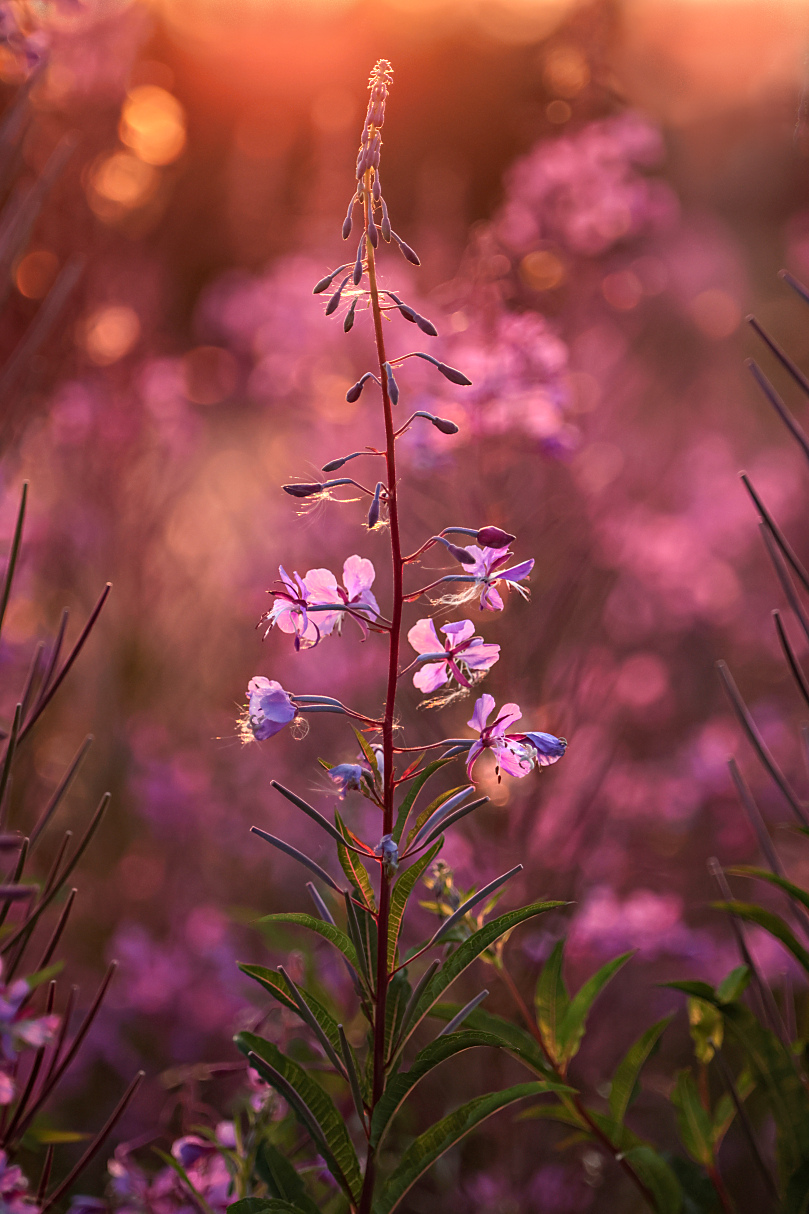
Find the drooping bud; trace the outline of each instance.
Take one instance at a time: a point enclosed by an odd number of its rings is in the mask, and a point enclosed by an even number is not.
[[[367,525],[369,530],[373,530],[379,522],[380,512],[381,493],[384,486],[382,482],[378,482],[375,491],[373,499],[368,515]]]
[[[336,310],[340,303],[342,292],[349,280],[351,276],[347,275],[343,280],[337,290],[329,300],[325,310],[325,315],[329,316]]]
[[[384,369],[386,376],[387,389],[390,400],[393,405],[398,404],[399,396],[399,392],[398,385],[395,379],[390,363],[387,361],[384,365]]]
[[[353,225],[353,210],[357,200],[356,192],[352,197],[348,209],[342,228],[342,236],[343,240],[347,240],[351,233]]]
[[[364,233],[359,242],[356,259],[353,271],[353,282],[354,286],[358,286],[362,278],[366,236]]]
[[[352,329],[354,323],[356,306],[358,301],[356,297],[352,302],[348,311],[344,319],[344,332],[347,333]]]
[[[388,297],[395,303],[403,318],[412,323],[416,323],[416,319],[417,315],[413,309],[402,301],[399,297],[392,292],[387,292]]]
[[[451,420],[442,418],[436,416],[432,418],[432,424],[442,433],[448,435],[459,433],[459,426]]]
[[[434,537],[444,544],[451,556],[463,564],[471,565],[475,563],[476,557],[464,549],[454,544],[442,536]]]
[[[347,265],[342,265],[320,280],[313,289],[313,294],[317,294],[321,293],[327,289],[338,275],[347,268]]]
[[[391,229],[391,236],[397,243],[403,255],[407,261],[416,266],[420,266],[420,260],[415,252],[396,232]]]
[[[346,463],[366,453],[362,451],[357,451],[346,456],[335,459],[323,466],[321,470],[328,473],[336,471]]]
[[[439,372],[452,382],[461,386],[471,386],[472,382],[464,373],[439,361],[436,365]]]
[[[389,243],[391,239],[391,227],[385,200],[381,199],[382,213],[381,232],[384,240]]]
[[[378,248],[379,240],[378,232],[374,220],[371,210],[369,207],[368,215],[367,232],[370,243],[374,249]]]
[[[366,382],[369,378],[376,379],[376,376],[371,372],[367,372],[350,388],[346,394],[346,401],[349,403],[355,403],[359,398]]]
[[[374,179],[372,187],[372,192],[374,200],[378,202],[381,197],[381,186],[378,168],[377,168],[374,175]]]
[[[478,531],[476,537],[478,543],[485,547],[496,548],[501,548],[506,547],[514,541],[516,537],[495,526],[486,526]]]
[[[323,483],[294,483],[281,486],[285,493],[297,498],[306,498],[320,493],[324,491],[324,487]]]

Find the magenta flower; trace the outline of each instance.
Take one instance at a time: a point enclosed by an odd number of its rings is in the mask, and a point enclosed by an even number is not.
[[[565,754],[567,746],[567,740],[548,733],[534,731],[519,736],[521,742],[532,747],[535,753],[535,760],[540,767],[554,764]]]
[[[0,1209],[5,1214],[38,1214],[39,1206],[28,1192],[28,1181],[19,1166],[9,1166],[6,1151],[0,1151]]]
[[[295,649],[314,647],[324,634],[323,621],[310,619],[307,610],[310,601],[310,593],[305,580],[296,572],[291,576],[279,565],[280,583],[279,587],[270,591],[274,596],[275,600],[271,609],[262,616],[260,623],[266,622],[265,638],[272,627],[277,625],[281,631],[295,635]],[[325,570],[311,570],[307,576],[319,573],[329,573]]]
[[[276,734],[294,719],[297,710],[290,697],[277,681],[270,680],[263,676],[256,676],[250,680],[247,691],[248,697],[247,723],[256,741],[262,741]]]
[[[414,685],[424,693],[431,693],[448,682],[451,675],[464,687],[469,688],[490,669],[499,658],[500,645],[485,643],[482,637],[474,635],[475,626],[471,619],[442,625],[441,630],[447,636],[443,643],[438,637],[432,619],[426,618],[418,621],[408,632],[408,640],[419,655],[429,655],[430,660],[423,663],[413,678]]]
[[[521,742],[524,735],[506,734],[507,727],[522,717],[520,707],[512,703],[505,704],[493,723],[487,724],[488,719],[495,707],[495,699],[490,695],[484,694],[476,703],[472,718],[468,721],[468,725],[479,732],[479,739],[472,744],[467,761],[467,774],[471,778],[472,770],[477,758],[487,749],[493,750],[498,778],[501,772],[518,777],[523,777],[531,772],[535,761],[534,748]]]
[[[373,620],[379,615],[379,607],[371,588],[375,578],[375,570],[372,562],[355,554],[347,558],[343,567],[343,587],[339,585],[334,574],[326,569],[308,570],[304,581],[310,604],[324,605],[333,603],[352,607],[352,615],[366,638],[369,631],[363,617]],[[320,612],[316,614],[317,625],[322,635],[328,635],[335,629],[340,633],[345,612],[339,610],[334,612]]]
[[[364,768],[357,764],[349,764],[343,763],[330,768],[327,773],[338,787],[340,800],[344,800],[347,790],[361,790]]]
[[[527,589],[518,584],[529,576],[536,562],[532,559],[506,569],[501,568],[513,554],[507,548],[480,548],[471,544],[466,549],[475,559],[474,566],[465,567],[465,571],[474,577],[476,584],[481,587],[480,604],[481,610],[502,610],[504,605],[501,596],[496,587],[499,581],[504,581],[508,587],[517,590],[525,599],[529,598]]]

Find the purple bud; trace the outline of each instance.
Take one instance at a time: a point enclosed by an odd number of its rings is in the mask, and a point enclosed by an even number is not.
[[[421,265],[420,260],[414,250],[391,229],[391,235],[398,245],[404,257],[412,264],[416,266]]]
[[[444,540],[445,545],[450,555],[463,564],[469,565],[474,564],[476,559],[474,555],[470,553],[465,549]]]
[[[347,268],[347,265],[342,265],[320,280],[313,289],[313,294],[317,294],[321,293],[327,289],[337,275]]]
[[[427,335],[435,337],[438,336],[438,331],[430,320],[418,314],[414,314],[416,323],[422,332],[423,332]]]
[[[336,310],[339,305],[342,293],[351,276],[347,274],[337,290],[329,300],[325,310],[325,315],[329,316]]]
[[[370,378],[375,378],[372,372],[366,372],[348,391],[346,395],[346,402],[351,403],[356,402],[359,398],[366,382]]]
[[[477,542],[485,547],[498,548],[506,547],[516,539],[516,537],[495,526],[486,526],[478,531],[476,536]]]
[[[391,239],[391,227],[386,204],[384,199],[381,200],[382,210],[381,232],[384,240],[389,243]]]
[[[412,323],[417,323],[417,315],[411,307],[405,304],[398,296],[391,292],[387,292],[389,298],[395,303],[404,319]]]
[[[356,259],[353,271],[353,282],[354,286],[358,286],[362,278],[365,247],[365,234],[363,234],[359,242]]]
[[[287,484],[282,486],[283,490],[290,495],[297,498],[306,498],[323,492],[325,486],[321,483],[296,483],[292,484]]]
[[[459,428],[457,424],[450,420],[437,417],[432,417],[432,423],[442,434],[451,435],[459,432]]]
[[[358,302],[356,297],[352,302],[348,311],[344,319],[344,332],[348,333],[351,329],[353,327],[357,302]]]
[[[393,405],[397,405],[399,398],[399,391],[390,363],[386,362],[384,365],[384,369],[386,376],[387,389],[390,400]]]
[[[441,374],[454,383],[461,386],[471,386],[472,381],[460,371],[439,361],[436,365]]]
[[[347,457],[343,457],[331,461],[322,467],[322,471],[329,473],[336,471],[344,465],[347,461]]]
[[[369,208],[368,216],[367,233],[371,244],[374,249],[378,248],[379,241],[378,232],[373,217]]]
[[[375,173],[372,188],[373,199],[378,202],[381,197],[381,184],[378,169]]]
[[[380,509],[380,498],[383,485],[380,481],[376,486],[374,497],[371,506],[369,510],[367,524],[369,530],[372,530],[379,523]]]
[[[353,223],[353,211],[357,198],[356,194],[352,197],[342,228],[342,236],[343,240],[347,240],[351,234]]]

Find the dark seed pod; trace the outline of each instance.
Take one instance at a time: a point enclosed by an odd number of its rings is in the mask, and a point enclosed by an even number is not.
[[[370,378],[375,378],[371,372],[367,372],[362,376],[360,380],[351,387],[346,394],[346,401],[349,403],[355,403],[359,398],[366,382]]]
[[[358,286],[362,277],[365,246],[365,236],[363,233],[358,246],[357,255],[353,271],[353,282],[354,286]]]
[[[476,536],[477,542],[485,547],[498,548],[506,547],[516,539],[516,537],[495,526],[486,526],[478,531]]]
[[[380,497],[383,486],[382,482],[378,482],[376,486],[374,497],[368,514],[367,525],[370,531],[379,523],[380,509]]]
[[[353,326],[355,317],[355,313],[357,302],[357,297],[352,302],[348,311],[345,316],[343,325],[345,334],[349,332]]]
[[[384,199],[381,199],[382,213],[381,232],[384,240],[389,243],[391,239],[391,227],[386,204]]]
[[[337,290],[329,300],[325,310],[325,315],[329,316],[336,310],[339,305],[342,293],[351,276],[347,274]]]
[[[431,422],[438,430],[444,434],[449,435],[455,434],[459,432],[459,428],[457,424],[448,419],[433,417]]]
[[[460,371],[439,361],[436,365],[441,374],[454,383],[461,386],[471,386],[472,382],[469,378]]]
[[[394,406],[398,404],[399,396],[399,389],[389,362],[385,362],[384,367],[386,378],[388,394],[391,402]]]
[[[313,294],[319,294],[326,290],[340,273],[347,268],[346,265],[342,265],[327,275],[318,282],[313,289]]]
[[[285,493],[297,498],[306,498],[323,492],[325,486],[321,483],[296,483],[294,484],[287,484],[282,486]]]
[[[420,260],[414,250],[391,229],[391,235],[399,246],[400,250],[407,261],[416,266],[421,265]]]

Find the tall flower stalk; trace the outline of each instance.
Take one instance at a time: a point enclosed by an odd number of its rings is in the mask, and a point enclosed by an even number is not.
[[[330,292],[325,315],[342,315],[346,334],[366,314],[373,325],[377,364],[347,392],[348,401],[357,401],[370,379],[379,387],[385,435],[384,449],[368,447],[329,461],[322,471],[331,475],[359,457],[384,461],[384,478],[373,488],[347,476],[283,486],[294,499],[326,498],[345,485],[369,498],[367,529],[387,524],[391,558],[390,607],[384,616],[371,589],[376,574],[371,561],[356,554],[345,559],[342,588],[329,569],[314,569],[301,576],[282,569],[264,623],[294,636],[294,649],[314,648],[353,621],[365,638],[371,630],[387,638],[386,694],[381,714],[366,714],[330,696],[292,694],[264,675],[251,680],[242,733],[264,742],[288,725],[298,731],[307,715],[330,711],[350,718],[361,750],[354,761],[326,767],[342,801],[350,791],[361,794],[381,811],[381,838],[364,842],[335,810],[334,824],[300,796],[274,781],[272,786],[331,837],[349,888],[344,888],[314,859],[260,827],[255,833],[308,868],[327,891],[308,885],[320,917],[275,915],[268,920],[299,923],[322,935],[344,955],[369,1033],[365,1058],[350,1043],[341,1023],[286,973],[249,965],[242,968],[303,1022],[321,1058],[342,1080],[364,1139],[359,1153],[333,1098],[305,1068],[256,1035],[242,1032],[236,1040],[260,1075],[286,1099],[305,1128],[352,1211],[363,1214],[388,1214],[437,1157],[488,1116],[518,1099],[566,1089],[564,1081],[540,1059],[534,1081],[476,1098],[421,1134],[386,1177],[381,1175],[380,1150],[392,1119],[419,1078],[456,1052],[475,1046],[503,1047],[495,1034],[460,1028],[489,992],[481,991],[414,1058],[409,1071],[401,1070],[410,1039],[450,984],[478,957],[491,962],[501,954],[503,937],[519,923],[559,903],[540,902],[489,920],[504,884],[521,870],[521,864],[446,908],[433,935],[401,958],[399,936],[409,896],[439,854],[448,828],[488,800],[476,795],[472,766],[490,750],[497,772],[520,777],[558,760],[565,752],[565,740],[541,732],[505,732],[522,715],[517,704],[507,704],[497,713],[492,696],[480,697],[468,723],[478,736],[445,739],[422,747],[405,745],[397,724],[397,692],[401,678],[415,666],[414,684],[424,692],[444,688],[437,701],[469,693],[499,658],[499,646],[485,643],[470,619],[446,623],[441,643],[431,617],[418,619],[407,634],[417,657],[403,666],[402,634],[405,605],[423,602],[436,590],[443,609],[477,601],[481,612],[500,611],[505,605],[497,586],[522,593],[534,561],[510,565],[512,535],[495,526],[452,526],[428,538],[410,555],[402,551],[396,445],[412,425],[430,423],[448,437],[459,430],[454,423],[420,409],[399,422],[400,389],[397,376],[410,358],[425,360],[454,385],[469,386],[467,375],[421,350],[390,357],[385,342],[385,312],[412,325],[428,337],[439,336],[433,323],[381,283],[377,255],[386,244],[395,245],[410,264],[419,265],[418,256],[392,228],[380,181],[381,134],[392,76],[391,64],[380,59],[371,75],[369,104],[357,159],[355,188],[343,226],[343,238],[349,240],[358,215],[362,224],[355,260],[327,274],[314,288],[315,295]],[[405,585],[406,569],[438,545],[460,568],[412,590]],[[416,807],[421,789],[452,760],[466,757],[468,784],[443,791],[425,808]],[[289,1198],[289,1185],[269,1176],[269,1203]],[[275,1209],[309,1209],[309,1197],[301,1191],[296,1202]],[[413,983],[413,967],[437,951]],[[455,535],[473,540],[464,547],[454,542]]]

